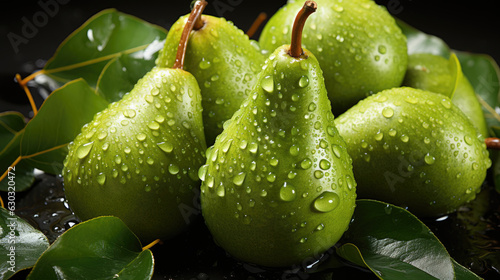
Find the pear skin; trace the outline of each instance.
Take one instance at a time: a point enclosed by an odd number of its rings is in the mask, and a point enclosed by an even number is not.
[[[318,0],[319,10],[309,18],[304,28],[303,47],[309,50],[315,54],[324,73],[326,86],[335,116],[339,115],[357,103],[361,99],[385,89],[400,86],[405,74],[407,63],[407,51],[406,38],[394,19],[384,6],[378,5],[373,0]],[[293,19],[302,5],[302,1],[289,1],[271,17],[264,27],[259,38],[259,43],[263,51],[271,52],[276,48],[289,42]]]
[[[256,42],[252,40],[231,22],[225,19],[202,14],[201,19],[201,27],[192,31],[187,48],[184,69],[195,76],[201,88],[204,125],[207,142],[209,146],[213,144],[217,135],[223,131],[223,123],[232,117],[233,113],[238,110],[242,102],[251,92],[265,59]],[[183,16],[173,24],[167,36],[167,41],[158,58],[157,63],[166,67],[171,67],[175,61],[175,50],[183,28],[188,16]]]
[[[447,96],[452,96],[452,102],[460,108],[469,118],[478,130],[484,137],[488,137],[489,133],[483,110],[481,105],[477,97],[474,89],[465,75],[461,72],[461,68],[451,69],[449,67],[452,57],[449,60],[441,56],[425,53],[410,54],[409,59],[407,72],[402,85],[430,91],[443,94]],[[452,71],[460,71],[460,73],[452,73]],[[460,63],[457,59],[455,63]]]
[[[184,34],[178,42],[178,55],[173,68],[156,66],[137,82],[133,89],[120,100],[111,104],[104,110],[96,114],[91,122],[85,125],[78,136],[69,144],[67,156],[64,161],[63,175],[66,198],[70,207],[81,220],[86,220],[101,216],[109,215],[118,217],[135,233],[142,242],[150,242],[156,239],[169,239],[185,231],[198,216],[197,204],[200,182],[198,176],[198,169],[205,161],[206,144],[202,117],[201,113],[202,109],[200,89],[194,76],[182,69],[188,35],[196,18],[200,15],[207,3],[206,1],[197,1],[190,16],[190,24],[186,24]]]
[[[404,207],[419,217],[435,217],[456,211],[459,206],[474,199],[480,190],[491,162],[484,140],[464,113],[447,97],[441,94],[408,87],[401,87],[382,91],[361,101],[346,112],[335,119],[335,123],[340,133],[347,143],[348,151],[353,160],[353,169],[358,186],[357,190],[360,198],[376,199]]]
[[[246,262],[268,267],[283,267],[299,264],[306,259],[317,257],[334,245],[340,238],[349,225],[355,207],[356,185],[352,171],[351,159],[347,153],[346,144],[333,124],[333,116],[327,94],[321,69],[314,55],[305,49],[296,57],[291,54],[295,47],[284,45],[271,54],[265,64],[252,93],[228,122],[207,154],[207,163],[199,170],[202,184],[200,197],[203,217],[216,242],[235,258]]]

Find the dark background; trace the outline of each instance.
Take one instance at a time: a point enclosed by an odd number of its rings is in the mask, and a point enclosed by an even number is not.
[[[43,67],[44,63],[53,55],[58,45],[72,32],[93,15],[106,8],[115,8],[121,11],[138,17],[168,29],[180,16],[189,13],[191,0],[163,1],[144,0],[140,1],[117,1],[109,0],[93,1],[59,0],[39,0],[35,1],[14,1],[12,8],[3,8],[0,15],[0,48],[1,52],[0,75],[1,88],[0,95],[0,112],[11,110],[19,111],[28,114],[29,108],[25,94],[13,80],[16,72],[25,77],[34,71]],[[495,1],[487,0],[468,1],[388,0],[384,1],[378,0],[378,4],[386,6],[390,13],[423,32],[440,37],[453,49],[491,55],[498,63],[500,60],[500,38],[498,14]],[[272,1],[244,0],[209,0],[204,13],[209,15],[222,16],[234,22],[239,28],[246,31],[260,12],[266,12],[270,18],[287,0]],[[25,44],[20,44],[17,53],[6,36],[11,32],[21,35],[25,19],[32,21],[35,14],[44,11],[40,3],[57,3],[58,9],[48,19],[46,24],[38,29],[35,35]],[[36,103],[41,104],[42,98],[35,95]],[[258,32],[253,38],[258,39]]]

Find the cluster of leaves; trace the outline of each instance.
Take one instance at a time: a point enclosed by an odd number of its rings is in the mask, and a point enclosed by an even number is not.
[[[18,112],[0,112],[0,170],[5,171],[0,184],[0,191],[9,192],[9,166],[15,166],[15,192],[28,190],[34,182],[36,169],[55,175],[60,174],[67,146],[95,114],[130,91],[137,81],[154,66],[158,52],[163,46],[167,31],[135,17],[110,9],[98,13],[73,33],[62,43],[54,56],[30,83],[44,79],[50,81],[52,92],[34,117],[28,121]],[[153,278],[154,260],[152,251],[142,245],[135,235],[116,217],[101,217],[80,223],[65,232],[51,244],[44,234],[7,209],[1,208],[0,213],[0,279],[7,279],[20,271],[31,269],[27,279],[88,279],[94,277],[101,279],[149,279]],[[306,273],[314,274],[347,265],[364,268],[381,279],[480,279],[480,277],[455,261],[443,245],[425,224],[405,209],[374,200],[358,200],[353,221],[349,229],[328,260],[313,266],[307,266]],[[408,39],[409,52],[428,52],[448,57],[452,52],[456,54],[461,64],[462,69],[473,85],[483,106],[492,136],[500,137],[500,117],[495,110],[498,106],[498,95],[500,88],[499,70],[494,60],[487,56],[453,51],[440,39],[423,33],[400,21],[399,23]],[[493,169],[496,188],[500,190],[500,162],[494,154],[496,164]],[[11,252],[15,252],[15,262],[9,263]]]

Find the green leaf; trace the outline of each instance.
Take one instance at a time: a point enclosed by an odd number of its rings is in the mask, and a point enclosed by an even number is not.
[[[6,172],[7,172],[4,179],[0,181],[0,191],[9,192],[9,191],[20,192],[29,189],[35,180],[35,174],[34,169],[26,160],[22,160],[14,166],[10,167],[7,167]]]
[[[482,278],[477,275],[454,260],[453,261],[454,268],[456,275],[456,280],[481,280]]]
[[[5,112],[0,114],[0,175],[10,171],[12,172],[6,175],[4,179],[0,181],[0,191],[23,191],[30,187],[34,180],[34,168],[25,161],[21,161],[13,169],[12,163],[14,163],[19,156],[20,144],[20,140],[24,132],[23,130],[26,124],[23,115],[17,112]]]
[[[483,108],[488,125],[493,136],[500,137],[500,115],[495,110],[499,107],[500,79],[500,69],[494,59],[488,55],[482,54],[477,54],[453,50],[441,39],[431,35],[423,33],[400,20],[396,20],[398,24],[407,38],[408,53],[430,53],[449,58],[452,52],[456,54],[463,73],[467,78],[473,87]]]
[[[92,88],[82,79],[77,79],[56,90],[45,100],[38,113],[26,126],[24,132],[21,142],[21,156],[28,159],[33,166],[49,173],[56,174],[59,172],[66,154],[67,144],[70,142],[80,133],[82,126],[91,121],[95,114],[105,109],[108,104],[103,98],[95,94]]]
[[[49,151],[43,151],[38,155],[30,155],[22,159],[21,163],[24,162],[46,173],[56,175],[61,173],[63,166],[63,161],[67,154],[67,144],[57,147]]]
[[[141,279],[150,279],[152,275],[154,267],[154,259],[151,250],[144,250],[129,264],[122,270],[115,275],[119,275],[119,280],[133,280],[138,279],[138,276],[145,276]]]
[[[16,112],[2,112],[0,115],[0,147],[6,146],[19,131],[21,131],[26,125],[23,114]]]
[[[407,38],[408,54],[421,53],[429,53],[442,56],[449,59],[450,54],[450,50],[447,44],[441,39],[435,36],[424,33],[418,30],[404,22],[398,19],[396,21],[403,33]]]
[[[22,130],[14,136],[14,137],[6,146],[2,147],[2,151],[0,153],[0,160],[1,158],[0,164],[3,176],[5,176],[8,171],[13,167],[14,162],[16,162],[19,156],[20,152],[20,145],[22,137],[24,133],[24,130]]]
[[[500,69],[495,61],[490,56],[482,54],[476,54],[465,52],[456,52],[461,64],[463,73],[466,76],[473,87],[482,105],[486,120],[493,136],[500,137],[500,116],[496,110],[499,106],[500,82]]]
[[[382,202],[371,200],[358,200],[353,221],[344,236],[342,242],[346,243],[337,250],[340,256],[356,264],[366,266],[381,279],[454,279],[454,272],[452,260],[446,249],[434,235],[429,228],[408,211],[402,208]]]
[[[139,53],[121,55],[111,60],[104,68],[99,78],[96,91],[100,95],[106,99],[110,103],[120,100],[126,93],[130,92],[137,82],[142,77],[155,66],[155,61],[158,55],[158,52],[163,48],[164,41],[153,43],[143,51]]]
[[[4,208],[0,208],[0,279],[7,279],[19,271],[33,267],[39,257],[49,246],[49,242],[43,233],[35,229],[20,217],[10,214],[10,211]]]
[[[167,31],[161,27],[151,24],[133,16],[119,12],[114,9],[106,9],[96,14],[75,31],[67,38],[61,44],[53,57],[47,63],[43,69],[45,73],[55,80],[64,83],[79,78],[84,78],[88,82],[90,86],[95,88],[99,75],[106,64],[112,59],[123,53],[134,53],[146,49],[148,45],[154,42],[162,41],[166,36]]]
[[[488,55],[480,54],[476,54],[465,52],[457,52],[457,56],[461,62],[462,70],[469,80],[475,91],[482,106],[484,114],[489,130],[491,137],[500,137],[500,115],[498,109],[500,106],[499,102],[500,90],[500,68],[493,58]],[[490,153],[493,163],[493,174],[494,182],[497,192],[500,192],[500,154],[496,151]]]
[[[336,250],[337,254],[345,259],[358,266],[362,267],[369,268],[369,266],[365,261],[358,247],[355,245],[351,243],[345,243]]]
[[[151,279],[154,266],[153,256],[150,250],[142,250],[140,241],[126,226],[121,220],[115,217],[99,217],[79,224],[66,231],[44,252],[29,275],[27,279],[70,279],[75,280],[82,279],[115,279],[113,278],[138,280],[145,279]]]

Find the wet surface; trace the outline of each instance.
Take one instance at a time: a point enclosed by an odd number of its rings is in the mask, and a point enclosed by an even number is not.
[[[61,179],[51,175],[43,174],[38,176],[30,190],[20,195],[16,204],[16,209],[15,213],[26,220],[33,226],[43,232],[51,243],[60,235],[65,231],[81,221],[73,215],[73,214],[65,200],[65,196]]]
[[[171,240],[157,244],[151,248],[155,259],[155,272],[152,279],[157,280],[161,279],[184,280],[228,279],[351,279],[355,276],[365,279],[377,279],[374,274],[346,263],[342,268],[333,268],[316,272],[329,258],[328,254],[319,262],[306,268],[296,267],[281,270],[264,268],[240,262],[227,255],[213,240],[201,217],[183,234]],[[447,248],[451,256],[461,264],[470,269],[484,279],[497,279],[500,275],[500,195],[488,185],[483,185],[484,190],[480,193],[475,201],[463,207],[457,212],[435,220],[423,220]],[[62,180],[56,176],[43,174],[38,176],[31,190],[18,194],[16,214],[46,234],[51,243],[61,234],[80,221],[73,214],[65,201]],[[13,279],[24,279],[28,272],[27,270],[16,275]],[[307,271],[315,272],[308,275]]]

